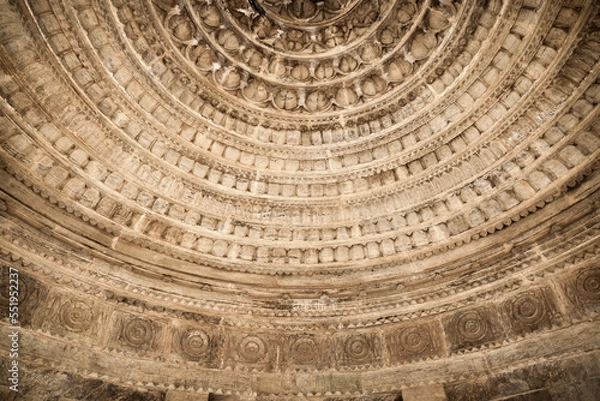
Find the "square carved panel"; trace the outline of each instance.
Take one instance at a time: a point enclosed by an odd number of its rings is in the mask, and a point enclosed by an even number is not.
[[[554,302],[550,295],[549,290],[545,289],[536,289],[517,294],[502,304],[504,312],[507,317],[511,333],[518,335],[522,335],[543,329],[547,329],[551,328],[553,323],[558,321],[560,318],[557,313]]]
[[[210,326],[192,325],[185,323],[178,324],[176,323],[170,332],[172,351],[182,357],[186,360],[199,363],[206,366],[215,367],[218,363],[219,353],[223,346],[223,339],[221,334]]]
[[[433,321],[425,324],[399,325],[392,328],[385,336],[386,343],[390,358],[390,362],[395,363],[401,363],[419,359],[441,355],[443,352],[442,341],[439,337],[440,330]]]
[[[228,365],[250,366],[255,369],[262,370],[271,370],[277,361],[277,356],[280,345],[276,338],[267,334],[260,332],[237,332],[239,333],[226,334],[224,354],[224,359]]]
[[[347,366],[368,365],[377,364],[383,362],[383,358],[382,351],[383,347],[382,338],[376,333],[358,333],[340,336],[335,337],[335,346],[336,360],[339,365]]]
[[[570,275],[565,282],[563,287],[568,298],[575,307],[583,312],[588,311],[596,311],[600,310],[600,267],[590,266],[581,269]]]
[[[333,356],[331,352],[331,346],[329,341],[326,337],[308,333],[296,333],[286,336],[283,344],[281,357],[282,364],[292,369],[301,370],[323,369],[331,367]]]
[[[151,317],[115,312],[111,318],[113,330],[110,341],[115,346],[128,349],[139,354],[154,353],[158,353],[162,351],[163,339],[165,331],[164,324],[157,321]]]
[[[37,314],[35,321],[35,325],[56,334],[63,336],[84,336],[97,342],[102,338],[103,328],[106,327],[107,313],[106,308],[101,306],[92,299],[86,299],[79,297],[74,297],[65,293],[51,291],[44,304],[44,311]]]
[[[478,308],[460,311],[450,316],[443,318],[443,322],[444,328],[451,351],[454,352],[479,346],[497,341],[503,338],[503,331],[496,310],[491,308]]]

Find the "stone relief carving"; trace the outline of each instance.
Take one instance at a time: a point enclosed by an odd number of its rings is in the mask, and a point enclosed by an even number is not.
[[[551,327],[553,323],[557,321],[556,311],[546,295],[546,291],[541,291],[533,291],[522,294],[506,302],[504,306],[509,315],[512,329],[518,334],[523,334],[542,329],[547,329]]]
[[[450,345],[453,352],[459,351],[481,346],[498,340],[502,338],[502,333],[500,324],[496,315],[492,312],[483,308],[476,308],[478,309],[467,310],[459,312],[450,317],[443,318],[444,328]]]
[[[355,334],[347,336],[341,336],[337,338],[336,349],[337,363],[343,366],[351,366],[367,364],[376,364],[382,362],[382,352],[381,354],[382,340],[378,335],[373,333],[365,333],[363,334]]]
[[[130,321],[126,322],[123,328],[121,339],[127,344],[137,348],[138,347],[145,346],[149,344],[153,341],[155,333],[151,321],[139,318],[135,318]]]
[[[216,331],[212,329],[211,325],[205,326],[189,326],[173,331],[173,339],[174,349],[179,355],[183,356],[186,360],[200,363],[209,366],[215,366],[218,356],[223,349],[223,345],[221,337]]]
[[[30,324],[33,327],[46,331],[55,335],[72,338],[84,336],[95,341],[102,337],[103,329],[105,322],[105,308],[89,298],[82,298],[60,291],[53,290],[46,293],[43,304],[37,307]],[[40,287],[36,290],[44,290],[45,286],[35,279],[35,285]],[[22,310],[20,304],[18,309]]]
[[[310,336],[297,337],[292,343],[291,348],[291,358],[294,363],[307,366],[320,366],[319,362],[322,358],[321,356],[323,351],[321,346]]]
[[[480,314],[478,311],[471,311],[459,314],[456,318],[456,332],[460,338],[468,342],[476,342],[484,339],[489,330],[488,324]]]
[[[577,292],[581,299],[592,302],[596,302],[600,301],[600,269],[592,267],[581,272],[577,276],[575,284],[576,286]]]
[[[94,316],[94,313],[92,309],[86,302],[78,300],[66,301],[61,307],[59,313],[60,320],[64,327],[71,331],[79,333],[88,330],[92,325]]]
[[[354,5],[351,4],[357,1],[343,0],[320,1],[308,0],[292,0],[292,2],[276,0],[265,0],[259,3],[268,14],[272,13],[277,17],[282,19],[287,22],[294,23],[298,23],[298,20],[305,20],[302,22],[313,23],[318,22],[322,23],[337,16]]]
[[[573,274],[564,285],[565,291],[568,297],[573,304],[579,307],[593,311],[598,311],[598,307],[600,299],[600,268],[593,266],[582,269]],[[582,314],[582,312],[578,312],[578,316]]]
[[[317,25],[312,30],[301,24],[291,30],[282,25],[301,19],[305,25],[310,18],[296,15],[307,15],[314,5],[314,16],[324,16],[317,8],[327,9],[324,3],[305,2],[267,5],[265,15],[256,14],[245,0],[229,0],[221,9],[219,4],[187,4],[183,7],[159,1],[155,5],[163,11],[165,27],[171,32],[173,40],[180,45],[180,50],[198,66],[201,73],[208,75],[220,90],[238,94],[239,88],[248,100],[261,104],[271,98],[270,105],[276,109],[291,112],[322,112],[331,108],[348,108],[382,94],[412,74],[415,63],[419,64],[431,55],[458,12],[456,6],[450,3],[434,8],[414,19],[414,23],[423,25],[420,29],[409,29],[405,25],[418,14],[416,2],[400,2],[395,6],[390,2],[354,2],[341,19],[332,25]],[[390,62],[383,75],[375,71],[362,77],[362,90],[354,91],[348,83],[356,81],[355,74],[360,70],[371,70],[370,64],[381,59],[387,53],[394,53],[396,62]],[[293,82],[325,85],[329,87],[327,91],[320,91],[306,102],[305,92],[279,87]],[[335,49],[335,54],[308,61],[281,56],[277,51],[289,54],[317,53],[328,54]],[[374,35],[352,53],[340,52],[341,46],[348,47],[352,41],[363,39],[363,35]],[[353,76],[349,82],[331,86],[330,82],[343,80],[345,76]],[[246,84],[265,89],[245,90]],[[232,18],[221,15],[227,11],[231,12]],[[212,37],[219,47],[214,49]],[[287,22],[279,21],[282,14]],[[410,33],[409,41],[403,37]],[[245,36],[256,40],[241,39]],[[227,28],[226,21],[233,25]],[[338,10],[346,10],[342,5]],[[243,32],[253,32],[250,36]]]
[[[410,328],[404,330],[400,335],[400,344],[403,349],[408,352],[414,354],[420,354],[424,352],[431,344],[430,333],[425,330],[421,328]]]
[[[400,325],[387,333],[385,337],[390,356],[390,360],[394,363],[404,363],[420,359],[424,359],[442,355],[444,351],[443,350],[440,339],[436,338],[435,322],[432,323],[422,324],[412,326]]]
[[[124,315],[119,318],[120,324],[114,328],[118,330],[117,337],[118,342],[122,345],[130,348],[138,352],[156,352],[160,340],[162,335],[162,326],[151,319]]]
[[[240,361],[244,363],[255,364],[263,364],[266,362],[269,355],[269,344],[260,337],[255,335],[248,335],[241,338],[237,343],[235,351]]]
[[[187,355],[192,358],[200,358],[204,356],[209,353],[210,349],[210,340],[208,335],[204,331],[191,329],[193,330],[188,330],[181,335],[181,347],[183,351]]]
[[[56,316],[45,337],[64,336],[90,341],[102,314],[92,297],[113,286],[140,297],[139,301],[118,301],[106,345],[99,340],[93,345],[150,359],[167,351],[202,366],[216,367],[215,351],[223,354],[224,366],[272,371],[334,368],[371,370],[375,364],[398,364],[443,354],[444,345],[453,352],[474,352],[504,339],[502,316],[508,340],[546,329],[556,323],[555,300],[544,290],[518,289],[530,263],[541,276],[554,269],[541,257],[531,258],[522,250],[486,263],[448,267],[430,262],[441,252],[476,241],[524,217],[572,190],[571,203],[583,193],[576,186],[592,173],[580,174],[598,155],[598,134],[591,110],[597,105],[598,43],[595,32],[581,32],[586,20],[573,15],[576,5],[546,4],[530,22],[539,32],[553,32],[546,42],[539,33],[522,28],[522,17],[537,12],[529,5],[504,10],[498,23],[467,8],[467,2],[376,2],[255,1],[266,14],[255,16],[249,7],[224,13],[232,2],[154,1],[162,25],[153,31],[151,2],[116,1],[93,10],[86,2],[45,4],[32,2],[25,21],[39,24],[40,48],[22,46],[20,30],[2,42],[3,59],[1,135],[4,190],[16,193],[0,211],[18,223],[29,211],[12,212],[23,198],[43,207],[33,232],[46,230],[54,240],[42,253],[33,238],[7,234],[8,224],[2,219],[2,246],[47,262],[30,268],[46,281],[23,276],[24,308],[36,316]],[[416,296],[410,284],[367,282],[356,304],[349,294],[335,293],[313,308],[276,309],[268,286],[257,295],[242,294],[230,303],[232,290],[213,277],[201,296],[175,295],[135,282],[135,275],[163,267],[218,268],[256,279],[255,288],[271,273],[278,286],[289,278],[319,287],[322,277],[373,277],[369,270],[399,278],[421,262],[440,271],[418,277],[426,291]],[[127,250],[137,263],[88,267],[66,249],[59,230],[84,224],[109,259]],[[561,284],[582,316],[593,317],[598,301],[598,268],[576,266]],[[346,120],[298,129],[294,120],[257,121],[263,108],[313,116],[343,110]],[[47,293],[47,282],[87,294],[86,300]],[[199,326],[166,331],[166,319],[188,319]],[[183,76],[188,67],[169,46],[159,47],[156,42],[174,44],[199,75]],[[215,318],[223,311],[245,317],[236,325]],[[406,84],[408,89],[389,107],[385,95]],[[336,320],[342,329],[313,325],[314,317]],[[350,198],[344,219],[338,220],[339,196]],[[192,316],[188,311],[197,307],[214,314],[212,320]],[[55,92],[65,93],[65,109],[52,108]],[[556,247],[543,256],[552,259],[570,251]],[[426,70],[426,90],[411,84]],[[439,325],[445,326],[446,344],[438,345]],[[241,100],[234,106],[218,99],[223,94]],[[163,28],[170,34],[170,40],[151,38]],[[129,53],[120,59],[111,56],[119,45]],[[156,275],[171,286],[182,278]],[[459,270],[471,274],[463,281],[451,278]],[[185,305],[185,311],[163,308],[165,303]],[[106,272],[125,271],[132,283]],[[356,109],[381,105],[380,109],[353,114]],[[410,253],[406,260],[391,260],[393,255]],[[568,266],[591,263],[568,258]],[[53,13],[64,26],[52,28]],[[122,17],[111,32],[104,26]],[[421,314],[434,322],[419,325]],[[20,261],[18,252],[4,260]],[[234,203],[238,195],[252,201]],[[305,335],[306,327],[322,335]],[[483,308],[475,306],[498,295]],[[42,74],[52,85],[35,79]],[[290,231],[288,222],[303,227]],[[213,325],[225,333],[220,340]],[[317,26],[312,32],[299,23]],[[300,324],[288,318],[301,315]],[[97,279],[98,288],[86,284]],[[362,327],[353,334],[345,329]]]

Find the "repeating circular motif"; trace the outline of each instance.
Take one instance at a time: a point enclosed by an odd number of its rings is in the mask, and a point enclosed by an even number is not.
[[[240,341],[238,348],[238,353],[243,360],[247,362],[254,363],[258,362],[266,356],[267,351],[266,346],[263,340],[256,336],[247,336]]]
[[[311,338],[299,338],[292,344],[291,351],[292,357],[295,362],[299,364],[306,365],[315,363],[319,358],[319,348],[317,343]]]
[[[153,340],[155,335],[152,323],[147,320],[139,318],[135,318],[130,320],[124,325],[122,337],[128,344],[135,347],[139,347],[150,344]]]
[[[531,325],[537,323],[542,320],[546,312],[546,309],[542,301],[533,295],[527,294],[519,297],[515,300],[512,306],[512,313],[513,317],[524,323]]]
[[[365,361],[370,359],[372,353],[371,350],[371,344],[365,336],[361,335],[355,335],[348,338],[345,343],[345,351],[349,358],[355,361]]]
[[[469,311],[460,315],[457,320],[457,331],[460,336],[469,341],[476,341],[480,340],[484,338],[488,330],[486,322],[477,311]]]
[[[242,97],[256,105],[286,112],[315,114],[336,109],[351,108],[359,104],[373,102],[406,79],[431,56],[452,24],[458,12],[457,6],[433,3],[428,11],[421,10],[425,6],[413,0],[368,2],[356,0],[315,1],[311,0],[269,1],[226,0],[215,2],[207,0],[187,1],[177,5],[172,0],[152,0],[162,16],[161,20],[180,52],[197,66],[201,75],[211,78],[217,89]],[[377,66],[379,60],[386,60],[382,69]],[[300,85],[304,88],[290,88],[291,84]]]
[[[90,328],[92,323],[93,313],[91,307],[82,301],[69,301],[62,306],[59,313],[60,320],[66,329],[75,332],[81,332]]]
[[[577,290],[582,297],[588,300],[600,300],[600,269],[590,269],[579,274],[576,281]]]
[[[414,328],[410,328],[403,330],[400,336],[400,344],[402,348],[410,353],[419,354],[426,350],[431,343],[431,339],[430,335],[426,329],[419,327]]]
[[[31,17],[39,14],[40,29],[15,30],[15,41],[31,30],[45,44],[39,63],[4,82],[6,88],[24,86],[6,99],[17,103],[5,120],[26,138],[22,148],[3,149],[25,181],[14,188],[54,199],[39,211],[51,214],[57,196],[60,208],[82,218],[70,238],[90,221],[98,232],[137,232],[125,245],[134,251],[122,261],[131,285],[122,288],[114,274],[106,279],[127,296],[134,288],[137,298],[166,319],[202,319],[227,322],[237,313],[240,327],[261,327],[262,334],[248,337],[232,327],[222,355],[250,364],[276,358],[269,339],[293,329],[340,336],[336,353],[359,364],[377,359],[382,348],[374,336],[343,334],[341,326],[365,327],[353,332],[386,333],[399,319],[434,320],[460,338],[459,344],[448,339],[448,360],[463,340],[475,343],[490,337],[497,318],[484,312],[456,313],[451,309],[467,302],[481,305],[505,298],[502,285],[547,265],[532,265],[526,247],[516,244],[502,261],[491,245],[489,254],[472,254],[495,242],[495,235],[469,245],[483,230],[499,226],[529,206],[551,195],[561,196],[562,180],[585,170],[597,130],[578,139],[576,131],[594,117],[584,110],[597,106],[594,91],[577,100],[594,77],[576,70],[580,60],[567,58],[581,50],[592,65],[597,61],[591,48],[576,48],[594,37],[581,28],[595,21],[568,15],[578,9],[596,11],[598,7],[540,3],[539,11],[531,2],[471,2],[394,0],[393,18],[375,21],[366,9],[363,27],[344,31],[341,23],[320,29],[314,40],[304,29],[289,29],[278,37],[263,24],[250,25],[257,38],[273,39],[272,46],[258,46],[220,12],[227,0],[206,1],[172,0],[167,27],[138,32],[134,14],[152,28],[155,14],[147,1],[112,1],[98,8],[52,2],[52,7],[21,7],[26,27],[37,27]],[[246,8],[253,2],[286,8],[275,14],[312,21],[324,7],[341,16],[344,4],[355,0],[242,0]],[[157,344],[159,321],[131,318],[120,320],[122,346]],[[206,358],[216,340],[200,329],[177,332],[181,353],[196,358]],[[422,354],[439,338],[417,327],[394,333],[406,353]],[[523,321],[536,322],[553,303],[527,296],[516,297],[510,306]],[[291,357],[300,364],[316,364],[324,350],[310,338],[300,337],[291,343]],[[59,315],[72,331],[89,325],[85,309],[70,303]],[[578,298],[598,299],[598,271],[576,278]],[[436,6],[489,4],[482,17],[466,22],[468,14],[435,12]],[[100,279],[117,269],[119,251],[104,256],[92,249]],[[20,46],[4,46],[8,64],[26,63],[30,45],[19,40]],[[560,212],[560,201],[527,219],[529,226]],[[61,110],[51,110],[48,89],[55,87],[65,93]],[[49,286],[69,281],[45,268],[36,275]],[[38,247],[59,245],[61,231],[45,230]],[[563,97],[559,89],[563,64],[574,78]],[[280,365],[257,374],[235,369],[243,379],[272,376]],[[563,117],[556,134],[546,130],[554,121],[535,108]],[[50,270],[86,273],[79,265],[58,267],[46,260]],[[552,180],[551,184],[531,174],[534,166],[542,166]],[[46,176],[31,176],[30,158],[35,157]],[[232,374],[212,367],[205,370],[218,381]],[[147,284],[170,271],[165,289]],[[314,115],[292,118],[286,112],[303,109]],[[289,318],[288,306],[310,301]],[[527,125],[533,116],[536,124],[512,131],[512,121]],[[376,366],[360,366],[366,375],[377,376]],[[107,144],[106,152],[87,152],[97,143]],[[383,373],[402,370],[386,360]],[[189,19],[178,11],[198,11],[198,18]],[[499,246],[517,226],[499,234]],[[48,71],[47,81],[26,78]],[[582,139],[584,154],[570,153]],[[364,284],[359,298],[348,294]],[[23,59],[9,61],[23,47]],[[321,290],[332,298],[317,302]],[[473,29],[474,39],[458,37]],[[439,249],[458,249],[436,257]],[[464,264],[479,256],[483,264]],[[561,155],[562,165],[548,155]],[[262,112],[269,107],[286,113]],[[554,231],[539,241],[553,240]],[[285,383],[296,377],[285,372]],[[215,287],[210,294],[199,286]],[[171,32],[174,40],[159,36]],[[557,38],[541,37],[549,31]]]
[[[196,329],[187,329],[182,335],[180,339],[181,348],[184,353],[189,356],[193,358],[198,358],[202,357],[206,355],[210,352],[210,337],[204,331]]]

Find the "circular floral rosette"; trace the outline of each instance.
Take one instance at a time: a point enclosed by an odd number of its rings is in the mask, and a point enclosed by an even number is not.
[[[91,307],[82,301],[67,301],[60,309],[59,316],[60,320],[64,327],[70,331],[77,332],[81,332],[89,329],[92,324],[93,313]]]
[[[152,343],[155,334],[153,326],[151,322],[145,319],[135,318],[130,320],[124,325],[122,337],[126,343],[134,347],[140,347],[149,345]]]
[[[595,268],[587,270],[579,274],[576,281],[576,286],[579,293],[581,297],[587,300],[593,300],[595,301],[600,300],[600,269]]]
[[[209,354],[211,345],[210,342],[210,338],[208,334],[201,330],[195,329],[189,329],[182,333],[180,340],[181,349],[186,355],[192,358],[201,358],[205,357]]]
[[[344,348],[347,355],[352,361],[359,362],[365,362],[371,359],[372,353],[371,344],[365,336],[361,335],[355,335],[349,337],[345,342],[345,346]]]
[[[291,354],[294,362],[298,364],[304,365],[308,365],[313,364],[319,360],[319,353],[320,353],[318,345],[313,338],[303,337],[294,341],[291,348]]]
[[[400,344],[403,349],[408,352],[414,354],[419,354],[425,351],[431,343],[431,337],[428,331],[421,327],[416,327],[403,330],[400,336]]]
[[[512,314],[514,318],[528,325],[532,325],[540,322],[544,317],[546,313],[546,309],[543,302],[535,296],[530,294],[526,294],[519,297],[515,300],[512,306]]]
[[[264,341],[260,338],[256,336],[247,336],[241,340],[238,346],[238,354],[245,362],[254,363],[260,362],[266,356],[267,352],[266,346]]]
[[[463,338],[468,341],[477,341],[482,339],[486,336],[488,329],[486,322],[477,311],[469,311],[460,315],[457,320],[457,333]]]

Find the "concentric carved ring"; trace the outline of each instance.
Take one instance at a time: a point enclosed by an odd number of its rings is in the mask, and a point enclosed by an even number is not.
[[[513,317],[524,323],[531,325],[540,322],[546,313],[546,309],[543,302],[534,295],[527,294],[521,296],[515,300],[512,306],[512,313]]]
[[[365,361],[369,359],[371,355],[371,344],[365,336],[361,335],[355,335],[350,337],[346,340],[344,349],[349,358],[355,361]]]
[[[244,361],[252,363],[256,363],[265,357],[267,352],[265,343],[262,339],[256,336],[247,336],[240,341],[238,348],[238,352],[240,356]]]
[[[91,328],[93,313],[91,307],[82,301],[69,301],[62,306],[59,314],[60,320],[66,329],[75,332],[81,332]]]
[[[431,343],[431,339],[430,335],[427,330],[421,327],[416,327],[403,330],[400,336],[400,344],[403,349],[410,353],[419,354],[426,350]]]
[[[587,270],[579,274],[576,281],[576,286],[579,293],[582,298],[589,300],[600,300],[600,269],[597,268],[593,269]]]
[[[180,339],[181,348],[184,353],[188,356],[194,358],[199,358],[205,356],[209,353],[210,349],[210,337],[204,331],[195,329],[187,329],[182,335]]]
[[[457,320],[457,331],[460,336],[469,341],[476,341],[480,340],[484,338],[488,330],[486,322],[477,311],[469,311],[460,315]]]
[[[166,0],[153,0],[162,23],[180,52],[197,66],[200,76],[212,80],[215,87],[235,96],[242,96],[253,104],[293,113],[319,113],[336,109],[351,108],[362,103],[374,102],[410,76],[435,52],[455,20],[459,10],[453,5],[433,5],[429,10],[412,0],[399,1],[383,0],[378,2],[351,0],[316,1],[310,0],[294,0],[289,2],[248,0],[196,1],[187,0],[178,5]],[[304,88],[292,87],[291,84],[301,84]]]
[[[153,341],[155,333],[152,323],[146,319],[134,318],[129,321],[124,325],[123,330],[122,337],[126,343],[134,347],[139,347],[149,345]]]
[[[307,365],[315,363],[319,358],[319,349],[317,343],[311,338],[298,338],[293,344],[291,350],[293,360],[298,364]]]

